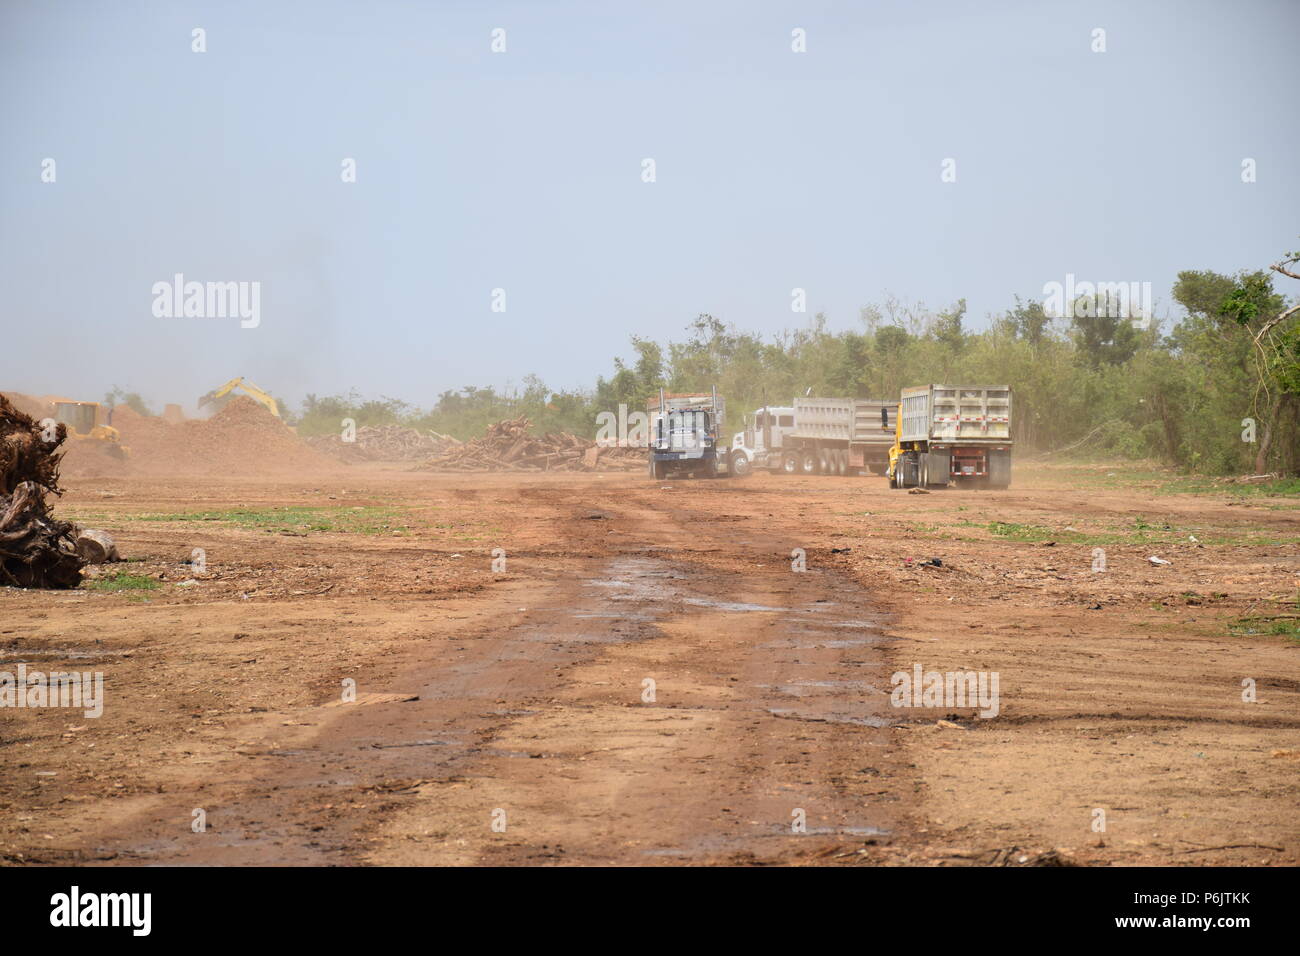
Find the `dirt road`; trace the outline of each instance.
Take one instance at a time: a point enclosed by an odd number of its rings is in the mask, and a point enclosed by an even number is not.
[[[1222,495],[1159,495],[1106,474],[1022,468],[1012,491],[903,494],[878,479],[755,477],[744,482],[652,481],[640,475],[440,476],[358,469],[306,480],[80,479],[62,509],[116,533],[127,558],[75,593],[0,591],[0,666],[103,672],[104,715],[57,709],[0,710],[0,857],[10,863],[396,864],[581,863],[1297,864],[1300,860],[1300,644],[1255,623],[1294,616],[1300,580],[1300,512],[1292,499],[1232,502]],[[981,706],[893,707],[892,674],[915,670],[998,675],[997,716],[980,717]]]

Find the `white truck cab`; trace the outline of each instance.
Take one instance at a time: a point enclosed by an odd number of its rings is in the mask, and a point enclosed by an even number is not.
[[[745,430],[732,436],[731,467],[734,474],[741,477],[756,468],[764,468],[774,471],[781,470],[783,437],[795,428],[794,408],[790,406],[766,406],[755,410],[747,419]]]

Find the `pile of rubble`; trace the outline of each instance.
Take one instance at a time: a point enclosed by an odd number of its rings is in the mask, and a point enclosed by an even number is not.
[[[432,431],[423,431],[395,424],[375,426],[364,426],[356,430],[351,442],[336,434],[306,438],[307,443],[316,450],[343,462],[386,461],[422,461],[460,443],[455,438]]]
[[[594,442],[569,433],[548,433],[540,437],[532,436],[530,420],[522,416],[489,425],[484,436],[445,449],[429,458],[420,468],[429,471],[630,471],[646,468],[646,453],[643,449],[599,446]]]

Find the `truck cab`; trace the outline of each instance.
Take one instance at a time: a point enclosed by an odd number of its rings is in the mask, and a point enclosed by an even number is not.
[[[715,391],[708,393],[672,394],[661,392],[659,398],[649,403],[649,472],[654,479],[662,479],[674,473],[714,479],[726,470],[728,449],[720,437],[724,413],[722,401]]]
[[[778,472],[781,468],[784,436],[793,430],[795,425],[794,408],[789,406],[766,406],[755,410],[744,431],[736,433],[733,437],[730,458],[731,470],[738,476],[744,476],[756,468],[764,468]]]

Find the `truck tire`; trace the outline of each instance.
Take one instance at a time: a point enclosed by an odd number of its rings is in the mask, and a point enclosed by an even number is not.
[[[846,449],[839,449],[837,453],[838,458],[836,472],[840,476],[848,476],[850,472],[849,457],[849,451]]]
[[[811,450],[805,450],[802,455],[801,462],[801,470],[804,475],[815,475],[817,472],[817,461],[816,454]]]
[[[752,469],[748,456],[743,452],[733,452],[730,457],[729,466],[729,473],[736,477],[747,477],[752,473]]]
[[[664,480],[666,477],[666,465],[661,462],[657,462],[651,461],[651,476],[656,480]]]
[[[903,460],[903,487],[908,488],[917,487],[919,483],[919,457],[917,453],[911,451]]]
[[[928,455],[922,454],[920,458],[918,486],[922,488],[929,488],[929,468]]]
[[[801,459],[793,452],[787,452],[782,459],[782,470],[785,474],[792,475],[798,474],[801,469]]]
[[[834,475],[833,455],[836,453],[831,449],[820,448],[817,452],[817,469],[819,474],[826,475]]]

